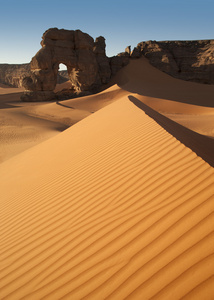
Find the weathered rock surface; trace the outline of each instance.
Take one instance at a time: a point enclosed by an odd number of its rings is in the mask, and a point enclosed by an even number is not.
[[[30,63],[26,63],[28,64],[0,64],[0,83],[13,87],[23,87],[22,82],[23,78],[30,75],[31,73],[30,67]],[[68,80],[69,80],[68,74],[66,70],[63,70],[58,72],[57,83],[62,83]]]
[[[116,56],[108,58],[105,51],[106,46],[104,37],[100,36],[94,40],[91,36],[79,30],[68,30],[52,28],[46,31],[43,35],[41,43],[41,48],[32,59],[30,64],[16,65],[0,64],[0,82],[6,84],[18,87],[24,86],[26,90],[22,98],[23,101],[43,101],[63,97],[63,93],[67,96],[72,92],[74,97],[84,94],[92,93],[98,91],[105,84],[123,67],[129,63],[130,59],[136,59],[144,55],[150,62],[154,66],[170,75],[180,79],[210,84],[214,84],[214,40],[188,41],[167,41],[159,42],[153,41],[141,42],[131,52],[131,46],[127,47],[124,52],[120,53]],[[69,78],[73,86],[71,90],[62,92],[57,96],[53,92],[57,82],[62,82],[67,80]],[[67,73],[58,72],[60,62],[67,66]]]
[[[0,64],[0,82],[7,85],[15,87],[22,87],[22,79],[26,76],[30,74],[30,65],[29,63],[27,64]]]
[[[135,47],[131,53],[130,54],[131,58],[140,58],[142,56],[141,51],[142,50],[138,47]]]
[[[121,52],[123,53],[120,53],[116,56],[111,57],[110,60],[110,64],[111,68],[112,76],[116,74],[122,67],[126,66],[129,62],[130,55],[126,52]]]
[[[174,77],[185,80],[209,84],[214,84],[214,40],[199,40],[197,41],[167,41],[161,42],[151,41],[143,42],[139,43],[137,47],[145,57],[149,60],[152,65]]]
[[[108,82],[111,76],[111,71],[109,61],[105,53],[105,39],[102,37],[97,38],[95,42],[91,36],[78,30],[75,31],[53,28],[46,31],[43,35],[41,43],[42,47],[32,59],[31,64],[31,76],[24,79],[23,81],[23,85],[28,92],[26,92],[27,98],[24,95],[22,99],[28,101],[29,101],[30,90],[32,93],[32,100],[35,100],[35,92],[37,91],[39,95],[36,99],[46,100],[45,96],[50,94],[49,92],[54,90],[56,84],[59,65],[61,62],[67,66],[69,79],[70,79],[76,92],[88,91],[92,92],[97,90],[101,85]],[[40,93],[44,91],[47,93]]]
[[[23,85],[26,90],[22,98],[23,101],[38,101],[49,100],[55,87],[57,80],[59,64],[62,63],[67,66],[68,76],[72,84],[75,95],[82,95],[82,92],[96,92],[104,84],[108,83],[111,77],[121,68],[129,63],[129,54],[127,53],[109,58],[106,55],[105,50],[106,46],[104,37],[100,36],[95,40],[87,34],[79,30],[74,31],[54,28],[51,28],[44,33],[42,38],[41,45],[42,47],[32,59],[30,64],[31,68],[31,74],[23,79]]]
[[[96,38],[94,45],[93,51],[96,56],[97,64],[98,62],[98,72],[100,80],[100,84],[105,84],[110,80],[112,72],[111,71],[110,65],[110,61],[106,54],[105,50],[106,46],[104,37],[100,36],[101,37]]]

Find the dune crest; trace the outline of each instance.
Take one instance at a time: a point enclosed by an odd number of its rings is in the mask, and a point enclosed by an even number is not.
[[[118,100],[125,95],[129,96],[133,96],[148,106],[190,130],[202,135],[203,145],[208,145],[207,149],[211,158],[202,157],[212,165],[213,157],[212,152],[214,148],[214,133],[213,129],[214,111],[213,102],[214,86],[206,85],[183,81],[173,78],[157,69],[149,64],[148,60],[142,57],[136,60],[132,60],[128,65],[118,72],[114,78],[104,91],[98,94],[80,98],[48,103],[24,103],[19,100],[21,93],[24,89],[6,88],[0,88],[0,121],[3,120],[1,124],[4,132],[4,137],[3,142],[0,147],[1,162],[57,134],[62,130],[72,125],[107,105]],[[21,136],[22,140],[20,140],[20,130],[17,125],[22,124],[22,115],[25,120],[24,125],[26,134]],[[5,126],[4,119],[12,120]],[[38,128],[35,127],[35,119],[38,123]],[[29,144],[29,135],[33,138]],[[19,140],[22,142],[18,145]]]
[[[180,299],[184,297],[190,299],[202,295],[207,299],[214,297],[213,284],[213,199],[214,170],[209,165],[165,130],[124,95],[117,101],[107,106],[54,137],[2,163],[0,171],[1,181],[1,216],[0,220],[1,236],[0,256],[2,260],[1,271],[0,294],[3,299],[128,299]]]

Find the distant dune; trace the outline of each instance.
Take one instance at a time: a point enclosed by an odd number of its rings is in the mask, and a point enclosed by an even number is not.
[[[118,72],[108,89],[98,94],[72,100],[46,103],[22,103],[18,100],[21,95],[6,88],[0,88],[0,118],[3,135],[2,143],[8,146],[6,150],[0,148],[3,154],[0,166],[1,187],[0,213],[1,243],[0,248],[1,266],[0,294],[2,299],[162,299],[214,299],[214,260],[213,225],[214,191],[213,130],[214,106],[213,102],[214,86],[187,82],[173,78],[152,67],[145,58],[135,60]]]

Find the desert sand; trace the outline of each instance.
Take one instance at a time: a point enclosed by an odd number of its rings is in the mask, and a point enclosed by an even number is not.
[[[214,201],[214,127],[214,86],[187,82],[172,78],[151,66],[146,59],[133,60],[116,75],[110,86],[98,94],[76,99],[46,103],[20,103],[19,98],[21,91],[0,87],[1,155],[0,173],[1,181],[0,219],[1,237],[0,253],[1,263],[0,299],[190,299],[214,299],[214,237],[213,233],[214,221],[213,215]]]

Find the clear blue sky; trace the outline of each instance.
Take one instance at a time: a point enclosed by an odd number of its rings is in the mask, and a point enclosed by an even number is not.
[[[41,37],[44,31],[51,27],[55,27],[73,30],[79,29],[95,38],[101,35],[105,37],[107,46],[107,55],[112,56],[124,50],[126,46],[131,45],[132,48],[142,41],[151,40],[177,40],[214,39],[214,0],[128,0],[103,0],[75,0],[0,0],[0,63],[23,63],[30,62],[31,59],[40,48]]]

